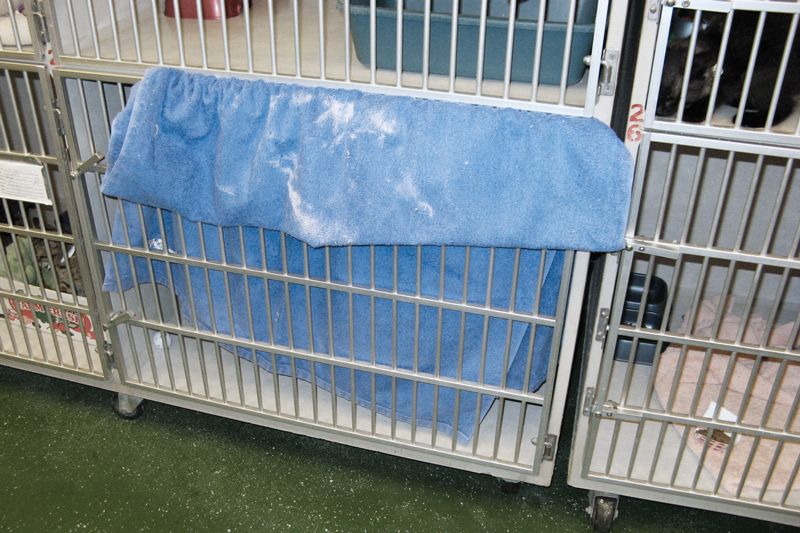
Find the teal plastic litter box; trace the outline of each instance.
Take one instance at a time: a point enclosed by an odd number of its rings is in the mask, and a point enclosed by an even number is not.
[[[552,0],[546,8],[546,20],[544,26],[539,84],[560,85],[564,49],[566,38],[569,2]],[[519,5],[514,28],[514,47],[512,55],[511,81],[531,83],[538,25],[539,1],[533,0]],[[486,27],[483,75],[485,79],[504,80],[509,8],[508,0],[490,0]],[[480,21],[481,0],[461,0],[458,18],[456,76],[474,78],[476,74]],[[430,19],[430,46],[429,69],[430,74],[448,75],[450,70],[450,49],[452,22],[452,0],[433,0]],[[586,68],[582,59],[591,51],[597,0],[579,1],[577,5],[569,61],[567,84],[575,84],[581,80]],[[424,16],[424,0],[406,0],[403,5],[403,41],[402,66],[404,72],[422,72]],[[376,0],[376,60],[378,69],[396,70],[397,0]],[[370,63],[370,0],[350,0],[350,24],[352,37],[358,61],[367,67]],[[344,11],[344,0],[338,0],[337,7]]]

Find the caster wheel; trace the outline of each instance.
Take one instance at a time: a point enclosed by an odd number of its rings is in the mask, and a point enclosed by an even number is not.
[[[113,412],[122,419],[129,420],[133,420],[138,418],[144,413],[144,405],[142,400],[132,406],[130,401],[121,400],[120,395],[115,395],[111,403]]]
[[[500,489],[502,493],[507,494],[515,495],[519,493],[521,486],[521,482],[516,482],[504,480],[500,480]]]
[[[612,525],[617,514],[617,507],[618,499],[606,496],[596,496],[592,503],[592,507],[591,518],[593,531],[599,533],[606,533],[611,531]]]

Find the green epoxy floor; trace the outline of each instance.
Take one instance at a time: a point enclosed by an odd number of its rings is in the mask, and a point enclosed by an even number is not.
[[[133,422],[117,418],[110,409],[112,393],[0,367],[0,530],[7,531],[427,531],[589,531],[585,491],[566,486],[566,453],[562,450],[553,487],[524,486],[517,495],[503,494],[494,479],[306,438],[150,402],[143,417]],[[735,517],[625,498],[614,531],[749,531],[790,531],[788,527]]]

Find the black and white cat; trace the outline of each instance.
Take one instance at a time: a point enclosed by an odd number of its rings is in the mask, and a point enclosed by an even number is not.
[[[739,11],[734,15],[723,62],[718,64],[725,21],[725,14],[704,13],[698,33],[685,100],[683,120],[687,122],[701,122],[706,118],[715,73],[721,68],[720,80],[715,106],[726,105],[738,107],[743,90],[759,17],[759,12]],[[762,35],[758,43],[759,48],[742,118],[742,125],[748,127],[763,127],[767,120],[791,23],[792,15],[773,13],[766,16]],[[671,39],[668,45],[662,75],[656,114],[660,116],[670,116],[676,113],[680,99],[690,40],[689,36],[679,36]],[[792,41],[789,59],[775,108],[773,124],[779,124],[793,112],[796,97],[800,92],[800,30]],[[686,21],[677,14],[672,21],[677,25]]]

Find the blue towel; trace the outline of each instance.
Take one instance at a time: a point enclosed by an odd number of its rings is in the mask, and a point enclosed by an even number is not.
[[[102,192],[175,211],[188,218],[222,226],[252,226],[280,230],[314,246],[357,244],[447,244],[603,251],[622,249],[630,191],[631,163],[629,152],[609,128],[593,118],[573,117],[328,88],[319,88],[195,74],[173,69],[153,69],[146,74],[115,121],[108,149],[109,170]]]
[[[468,303],[553,317],[562,280],[563,252],[546,252],[540,308],[533,309],[542,248],[608,251],[622,248],[630,182],[630,160],[623,146],[604,125],[592,120],[340,90],[211,77],[164,69],[149,71],[114,124],[102,192],[124,199],[124,213],[116,213],[112,242],[260,269],[299,275],[391,291],[461,302],[464,286]],[[418,373],[491,384],[523,391],[529,352],[532,356],[527,390],[537,390],[546,379],[553,328],[495,317],[484,317],[420,304],[417,317],[414,304],[354,294],[351,304],[347,292],[311,287],[289,282],[287,300],[282,283],[211,269],[207,291],[203,269],[153,260],[154,281],[175,288],[182,323],[229,336],[377,364],[413,371],[416,351]],[[255,351],[260,367],[285,374],[294,374],[346,397],[389,416],[468,437],[493,400],[473,393],[400,379],[356,371],[335,365],[334,380],[327,364],[299,360],[293,368],[286,357]],[[116,253],[116,268],[107,260],[105,291],[151,281],[146,261]],[[512,292],[514,249],[497,248],[492,270],[493,289],[486,302],[490,252],[485,246],[521,246],[517,287]],[[324,249],[308,247],[307,271],[303,242],[330,247],[328,269]],[[183,245],[174,213],[183,215]],[[350,269],[346,249],[337,245],[353,245]],[[239,347],[239,356],[252,359],[253,352]],[[150,205],[164,208],[162,220]],[[442,267],[441,243],[448,245]],[[468,273],[465,246],[471,246]],[[369,245],[374,243],[374,273]],[[282,246],[279,231],[289,234]]]

